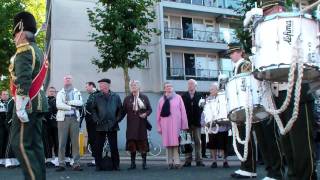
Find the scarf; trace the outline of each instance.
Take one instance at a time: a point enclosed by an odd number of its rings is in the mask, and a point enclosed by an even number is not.
[[[170,108],[170,100],[176,95],[173,91],[172,95],[168,96],[164,96],[166,95],[162,96],[164,97],[164,103],[161,110],[160,116],[163,117],[167,117],[171,115]]]
[[[134,99],[133,104],[133,111],[138,111],[140,109],[146,109],[145,105],[141,99],[140,100],[139,94],[138,92],[137,96],[134,96],[133,94]]]

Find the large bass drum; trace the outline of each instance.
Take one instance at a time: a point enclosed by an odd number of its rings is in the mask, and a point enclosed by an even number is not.
[[[316,21],[303,15],[292,13],[279,13],[264,17],[263,21],[258,24],[254,31],[254,41],[256,49],[254,63],[256,70],[254,74],[257,79],[275,82],[287,82],[290,66],[293,61],[293,56],[301,56],[300,60],[304,65],[304,71],[303,80],[306,81],[313,80],[320,77],[320,73],[319,69],[320,65],[319,54],[319,39],[317,36],[319,32],[319,26]],[[297,46],[297,41],[299,37],[301,41],[300,46]],[[299,52],[297,54],[297,47],[299,47]]]
[[[261,92],[262,82],[255,79],[252,73],[242,73],[230,79],[226,85],[227,105],[228,116],[229,120],[237,123],[241,123],[245,122],[246,118],[246,114],[245,109],[249,106],[253,107],[253,118],[252,122],[254,123],[259,122],[268,118],[269,114],[265,110],[263,106],[265,103],[265,97],[267,96],[262,96]]]

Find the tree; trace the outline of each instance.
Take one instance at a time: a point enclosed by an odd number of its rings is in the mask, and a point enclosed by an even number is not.
[[[23,5],[24,3],[25,10],[33,14],[37,22],[37,27],[38,29],[42,27],[42,24],[46,22],[46,0],[23,0]],[[41,31],[40,32],[36,37],[37,45],[43,50],[44,50],[45,44],[45,38],[46,34]]]
[[[109,70],[109,69],[122,68],[124,77],[126,95],[129,91],[129,86],[128,84],[130,79],[128,70],[135,67],[139,68],[143,68],[142,61],[149,59],[149,52],[141,46],[146,46],[151,40],[152,34],[156,34],[158,30],[149,26],[156,18],[155,12],[153,10],[155,0],[98,0],[97,5],[93,10],[87,10],[91,26],[97,31],[90,33],[93,42],[94,41],[99,53],[101,59],[95,58],[91,62],[98,67],[100,71],[105,72]]]
[[[1,60],[0,67],[0,76],[8,76],[9,72],[8,71],[9,61],[12,55],[15,53],[16,49],[13,40],[13,33],[12,35],[13,27],[13,18],[15,14],[23,10],[23,6],[21,0],[0,0],[0,20],[1,18],[0,25],[1,29],[0,34],[0,62]],[[8,89],[9,85],[8,77],[7,79],[2,79],[1,77],[0,82],[0,89],[3,90]]]

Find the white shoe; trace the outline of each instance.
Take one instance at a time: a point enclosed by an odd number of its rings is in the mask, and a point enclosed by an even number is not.
[[[73,166],[74,162],[74,161],[73,157],[70,161],[70,165]]]
[[[276,179],[268,177],[265,177],[261,180],[276,180]]]
[[[7,168],[11,166],[12,166],[12,159],[5,159],[5,167]]]
[[[59,166],[59,162],[57,157],[51,160],[52,165],[53,163],[55,166]]]
[[[93,159],[91,163],[95,165],[95,159],[94,161]]]
[[[5,165],[5,159],[0,159],[0,165]]]
[[[20,161],[19,163],[18,159],[14,158],[12,159],[13,165],[18,166],[20,165]]]

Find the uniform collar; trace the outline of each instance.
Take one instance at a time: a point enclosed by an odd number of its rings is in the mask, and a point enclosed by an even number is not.
[[[237,74],[238,67],[241,66],[239,65],[245,61],[244,58],[239,59],[235,64],[234,62],[234,69],[233,73],[236,74]]]

